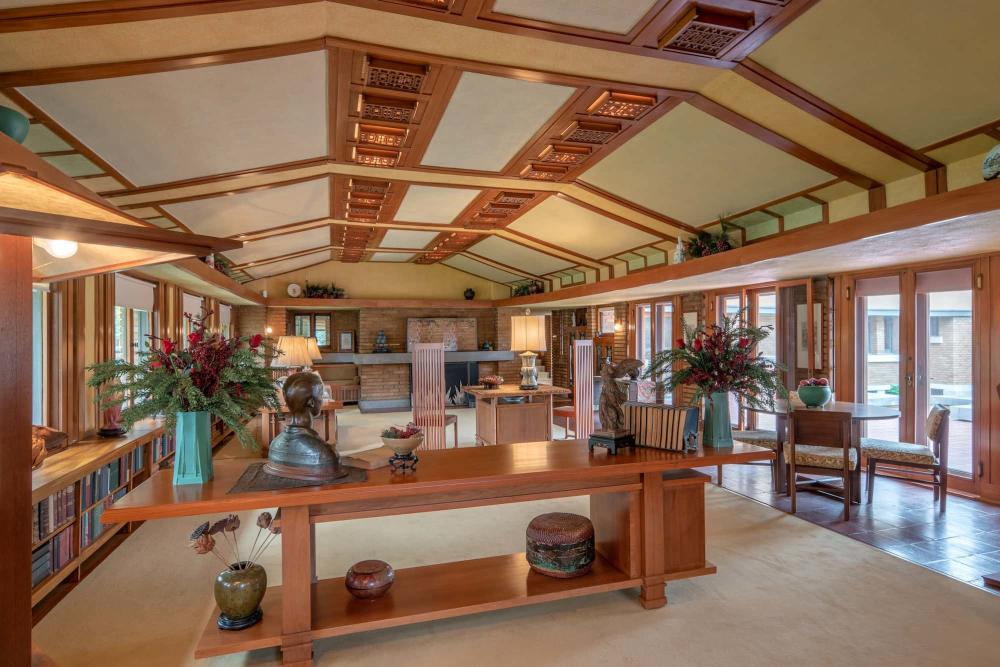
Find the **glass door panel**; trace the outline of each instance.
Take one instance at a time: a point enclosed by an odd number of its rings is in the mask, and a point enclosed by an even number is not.
[[[901,405],[902,372],[900,350],[900,297],[898,275],[882,278],[862,279],[857,281],[856,290],[856,341],[857,349],[856,360],[857,396],[859,402],[893,408],[899,410]],[[864,427],[866,436],[896,441],[900,439],[900,419],[865,421]]]
[[[757,293],[753,300],[753,322],[756,327],[767,326],[775,327],[777,314],[777,297],[774,291]],[[778,339],[776,327],[770,335],[758,344],[757,351],[772,362],[777,362]],[[774,415],[768,414],[756,414],[756,428],[764,430],[776,430],[776,420]]]
[[[926,442],[925,419],[934,405],[940,404],[950,409],[949,438],[949,468],[953,474],[968,478],[972,476],[974,457],[973,420],[974,401],[973,386],[973,316],[972,271],[966,268],[916,274],[916,378],[915,387],[916,443]]]
[[[674,344],[673,331],[673,304],[669,302],[655,304],[656,316],[656,342],[655,349],[657,353],[663,351],[672,349]],[[671,392],[664,392],[664,401],[667,405],[672,403],[672,396]]]
[[[648,366],[652,358],[652,322],[651,305],[641,305],[636,307],[636,317],[637,325],[636,338],[637,358],[643,362],[645,366]]]

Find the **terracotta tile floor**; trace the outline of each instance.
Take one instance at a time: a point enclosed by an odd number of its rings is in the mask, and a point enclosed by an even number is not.
[[[982,575],[1000,572],[1000,506],[950,495],[944,515],[939,512],[930,489],[891,479],[877,478],[873,504],[852,505],[851,519],[845,523],[842,519],[842,503],[838,500],[810,492],[799,492],[798,497],[798,517],[864,542],[897,556],[1000,595],[1000,590],[983,585]],[[790,509],[789,497],[772,492],[769,467],[754,465],[733,465],[724,467],[723,487],[785,511]],[[715,468],[703,470],[715,480]],[[863,486],[863,499],[868,491]]]

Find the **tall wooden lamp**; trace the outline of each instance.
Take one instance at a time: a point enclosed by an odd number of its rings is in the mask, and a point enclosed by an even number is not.
[[[522,362],[520,388],[526,390],[538,389],[538,371],[536,365],[537,355],[535,351],[543,352],[547,350],[545,331],[545,317],[541,315],[531,315],[529,310],[524,315],[511,317],[511,351],[522,351],[520,355]]]

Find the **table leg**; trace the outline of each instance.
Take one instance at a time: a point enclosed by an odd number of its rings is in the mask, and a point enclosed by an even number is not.
[[[662,473],[642,473],[642,580],[640,602],[645,609],[654,609],[667,605],[665,581],[664,501],[662,485]]]
[[[852,441],[851,446],[857,450],[857,460],[855,468],[850,472],[851,478],[850,484],[851,488],[851,502],[855,504],[860,504],[861,500],[861,472],[862,466],[861,455],[862,421],[855,418],[852,422]]]
[[[311,637],[312,585],[314,577],[314,549],[313,528],[309,520],[309,508],[305,506],[281,508],[282,542],[282,633],[281,648],[283,666],[312,667],[312,641]]]

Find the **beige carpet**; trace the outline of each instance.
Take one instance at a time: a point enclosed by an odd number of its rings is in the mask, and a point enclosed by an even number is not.
[[[769,665],[793,663],[898,665],[907,664],[996,665],[996,637],[1000,636],[1000,598],[732,493],[708,487],[709,558],[720,567],[717,575],[668,585],[668,607],[647,612],[637,604],[635,591],[618,592],[316,642],[317,665],[609,665],[716,664]],[[187,535],[198,519],[147,522],[58,605],[35,629],[34,639],[63,666],[171,666],[193,664],[192,651],[212,609],[211,583],[219,562],[209,556],[197,556],[187,548]],[[523,529],[532,516],[545,511],[588,512],[585,498],[567,499],[328,524],[318,527],[318,576],[340,576],[356,560],[375,557],[403,567],[523,550]],[[277,665],[281,659],[275,649],[202,662],[212,665]],[[273,585],[280,583],[280,545],[274,544],[263,561]],[[358,415],[358,437],[387,419]]]

